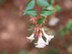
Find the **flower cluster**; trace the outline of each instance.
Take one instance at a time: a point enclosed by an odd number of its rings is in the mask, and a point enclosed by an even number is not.
[[[31,24],[30,22],[30,27],[29,31],[34,31],[30,37],[27,37],[27,40],[28,38],[31,42],[36,39],[34,38],[37,37],[38,37],[38,39],[37,43],[33,43],[35,44],[35,47],[39,48],[43,48],[47,45],[49,45],[50,40],[55,37],[51,35],[47,35],[44,30],[45,26],[43,26],[47,20],[47,16],[48,16],[54,12],[54,10],[52,10],[49,6],[51,6],[53,1],[51,0],[49,0],[49,4],[47,0],[30,0],[27,4],[25,8],[24,13],[23,15],[27,14],[30,15],[30,20]],[[51,22],[48,24],[52,25],[54,25],[59,21],[57,19],[53,19],[49,21]],[[41,10],[39,10],[39,6],[44,6],[45,8],[48,7],[50,8],[49,10],[45,9]],[[36,8],[37,9],[34,9],[34,5]],[[45,37],[45,41],[44,39]],[[55,22],[55,23],[54,24],[54,22]],[[44,38],[43,39],[43,37],[44,37]]]
[[[42,33],[41,31],[39,34],[37,43],[33,43],[37,46],[34,46],[38,48],[43,48],[47,45],[49,45],[50,40],[55,37],[51,35],[47,35],[44,30],[45,29],[41,28]],[[31,41],[32,41],[36,38],[34,38],[35,34],[34,33],[29,37],[26,38],[29,39]],[[45,42],[42,37],[43,35],[46,39],[46,40]]]

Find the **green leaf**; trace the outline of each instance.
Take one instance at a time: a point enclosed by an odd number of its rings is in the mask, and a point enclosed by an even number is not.
[[[25,10],[32,9],[34,8],[35,2],[36,1],[32,0],[28,2],[25,8]],[[27,14],[25,13],[25,11],[23,15]]]
[[[49,3],[50,5],[53,4],[54,0],[49,0]]]
[[[46,10],[52,10],[53,7],[52,6],[48,6],[48,7],[43,8]]]
[[[48,28],[44,28],[45,31],[49,29]]]
[[[41,16],[47,16],[53,13],[55,11],[53,10],[42,10],[40,13]]]
[[[62,35],[64,35],[65,34],[65,30],[61,30],[60,33]]]
[[[66,27],[68,29],[70,29],[72,27],[71,24],[67,24]]]
[[[36,3],[41,6],[49,6],[49,2],[48,4],[47,0],[36,0]]]
[[[61,11],[61,7],[58,5],[53,6],[55,7],[56,11]]]
[[[23,15],[27,14],[23,11],[24,12]]]
[[[31,23],[29,26],[29,27],[33,27]]]
[[[72,28],[71,26],[71,30],[72,32]]]
[[[26,12],[22,15],[26,15],[24,14],[26,13],[32,16],[35,15],[36,16],[37,15],[37,11],[33,9],[31,9],[23,11]]]
[[[21,51],[20,49],[19,54],[27,54],[26,51],[22,50]]]
[[[64,29],[63,27],[60,31],[61,35],[69,34],[69,30],[64,27]]]
[[[42,24],[45,19],[46,18],[41,18],[37,20],[39,24]]]
[[[35,27],[37,25],[33,24],[35,25],[31,24],[30,23],[29,27]]]
[[[34,31],[34,30],[29,28],[28,31]]]
[[[35,2],[36,1],[32,0],[28,2],[25,8],[25,10],[32,9],[33,9],[33,8],[35,4]]]
[[[72,26],[72,21],[70,21],[66,24],[66,28],[70,30],[71,30]]]

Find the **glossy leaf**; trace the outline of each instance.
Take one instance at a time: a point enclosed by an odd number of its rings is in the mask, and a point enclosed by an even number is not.
[[[47,0],[36,0],[36,3],[41,6],[49,6],[49,2],[48,4]]]
[[[34,30],[29,28],[28,31],[34,31]]]
[[[48,6],[48,7],[43,8],[46,10],[52,10],[53,7],[52,6]]]
[[[30,23],[29,27],[35,27],[37,25],[33,24],[35,25],[31,24]]]
[[[25,10],[24,12],[32,16],[35,15],[36,16],[37,15],[37,11],[33,9],[28,9],[30,10]],[[23,15],[25,15],[24,13]]]
[[[35,2],[36,1],[32,0],[28,2],[25,8],[25,10],[32,9],[33,9],[33,8],[35,4]]]
[[[53,4],[54,0],[49,0],[49,3],[50,5]]]
[[[55,11],[53,10],[42,10],[40,13],[41,16],[47,16],[53,13]]]
[[[45,31],[49,29],[48,28],[44,28]]]
[[[45,19],[46,18],[41,18],[37,20],[39,24],[42,24]]]
[[[32,9],[34,8],[35,2],[36,1],[32,0],[28,2],[25,8],[25,10]],[[23,15],[27,14],[26,13],[25,11]]]

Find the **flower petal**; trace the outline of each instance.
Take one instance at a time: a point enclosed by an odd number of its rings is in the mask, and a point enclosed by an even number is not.
[[[34,47],[40,48],[44,48],[46,46],[46,42],[42,39],[42,33],[40,33],[40,36],[38,38],[38,42],[33,44],[37,45]]]
[[[40,36],[38,38],[38,42],[34,44],[37,44],[35,45],[40,44],[46,44],[46,43],[42,38],[42,33],[40,33]]]
[[[39,48],[43,48],[47,45],[42,44],[44,45],[36,45],[35,47]]]
[[[51,35],[47,35],[44,30],[42,27],[42,29],[43,33],[46,39],[46,45],[49,45],[50,40],[55,37]]]
[[[30,40],[34,40],[35,38],[34,37],[34,33],[29,37],[25,37]]]

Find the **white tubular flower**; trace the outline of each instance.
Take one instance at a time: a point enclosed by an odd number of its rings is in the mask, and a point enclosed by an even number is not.
[[[50,18],[49,25],[51,26],[55,26],[59,21],[59,19],[55,17],[51,17],[53,18]]]
[[[36,38],[34,38],[34,33],[29,37],[25,37],[31,41],[32,41]]]
[[[43,28],[42,27],[42,31],[44,35],[44,36],[46,39],[46,45],[49,45],[50,40],[55,37],[51,35],[48,36],[45,32]]]
[[[40,36],[38,38],[38,42],[34,44],[37,45],[34,47],[40,48],[44,48],[46,46],[46,42],[42,39],[42,33],[40,33]]]
[[[47,45],[41,44],[39,44],[34,47],[38,48],[43,48]]]

